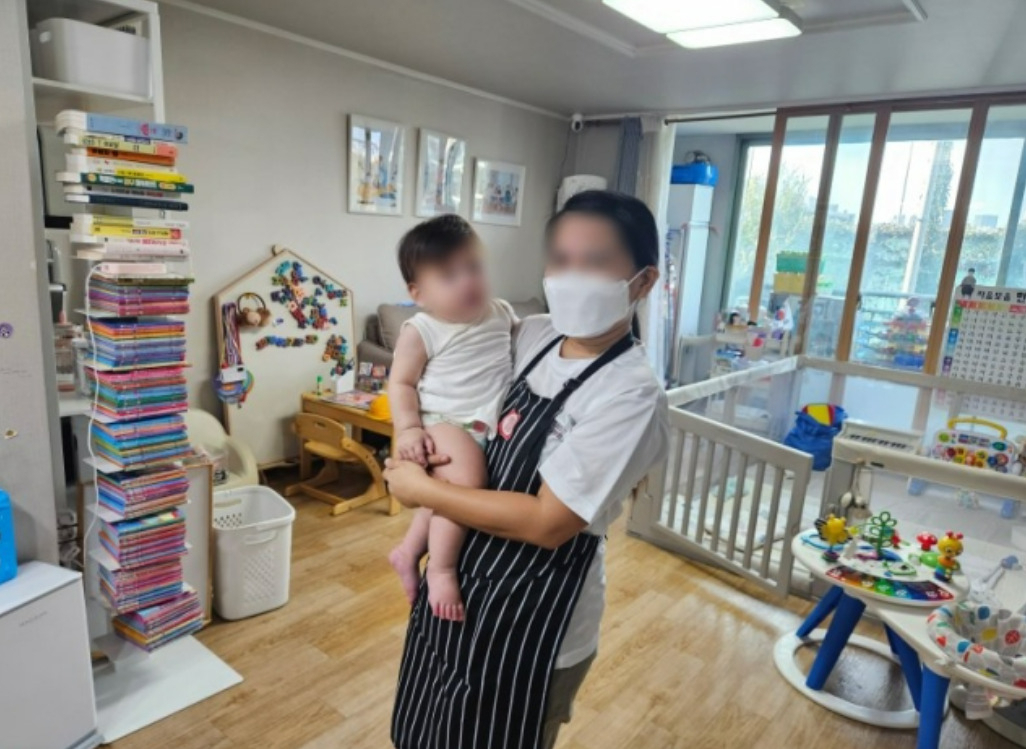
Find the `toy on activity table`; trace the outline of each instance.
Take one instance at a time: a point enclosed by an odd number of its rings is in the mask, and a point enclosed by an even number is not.
[[[956,558],[964,552],[963,534],[949,531],[945,537],[937,542],[938,555],[935,576],[939,581],[950,582],[953,574],[962,568]]]
[[[866,524],[862,526],[861,533],[862,538],[874,547],[878,559],[885,559],[884,546],[890,546],[897,548],[900,544],[900,538],[896,533],[897,521],[888,511],[884,511],[870,517]]]
[[[1010,473],[1019,462],[1019,447],[1008,439],[1006,428],[995,422],[975,417],[958,417],[948,421],[947,426],[936,433],[934,443],[930,453],[936,459],[975,468],[988,469],[1003,473]],[[985,426],[997,432],[997,437],[957,428],[961,424]]]
[[[847,526],[843,517],[837,517],[831,514],[826,518],[820,518],[815,521],[815,526],[820,538],[828,545],[822,555],[824,561],[834,562],[839,559],[838,548],[843,546],[853,539],[856,533],[856,529]]]

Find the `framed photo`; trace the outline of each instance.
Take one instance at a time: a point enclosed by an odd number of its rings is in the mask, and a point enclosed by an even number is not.
[[[460,212],[466,148],[466,141],[455,137],[421,128],[419,137],[415,216],[428,218],[439,215]]]
[[[349,212],[385,215],[401,215],[403,202],[404,125],[351,114],[349,132]]]
[[[526,171],[524,166],[498,161],[478,158],[475,163],[473,220],[478,222],[514,226],[521,225],[523,191]]]

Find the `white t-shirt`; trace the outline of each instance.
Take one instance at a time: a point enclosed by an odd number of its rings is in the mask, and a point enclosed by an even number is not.
[[[666,394],[648,364],[643,348],[637,345],[592,375],[567,401],[544,445],[539,469],[543,479],[562,502],[588,524],[586,532],[603,537],[622,511],[623,503],[632,489],[667,454],[669,434]],[[587,575],[555,668],[569,668],[594,653],[598,645],[600,623],[605,603],[604,538]],[[526,379],[531,390],[538,396],[555,397],[567,380],[581,373],[593,360],[561,358],[557,345],[539,362]],[[557,336],[546,314],[523,319],[515,339],[515,369],[518,374],[548,342]]]
[[[419,334],[427,352],[428,360],[418,385],[421,412],[437,415],[458,424],[468,424],[477,421],[487,424],[490,435],[494,434],[496,423],[512,379],[512,331],[517,319],[510,305],[503,300],[493,300],[482,319],[474,323],[451,323],[435,318],[425,312],[419,312],[403,324],[412,326]]]

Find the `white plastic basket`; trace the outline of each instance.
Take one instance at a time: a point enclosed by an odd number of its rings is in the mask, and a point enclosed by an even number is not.
[[[289,597],[291,538],[295,511],[285,499],[268,487],[252,486],[214,492],[213,522],[216,545],[214,599],[214,609],[224,619],[235,620],[266,612],[284,605]]]

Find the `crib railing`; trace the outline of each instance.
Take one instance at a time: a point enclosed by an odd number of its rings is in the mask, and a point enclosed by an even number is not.
[[[668,460],[650,476],[645,495],[635,506],[631,524],[632,530],[661,545],[695,559],[724,567],[782,597],[788,593],[792,567],[791,540],[800,531],[801,515],[811,472],[810,456],[693,413],[670,408],[671,444]]]

